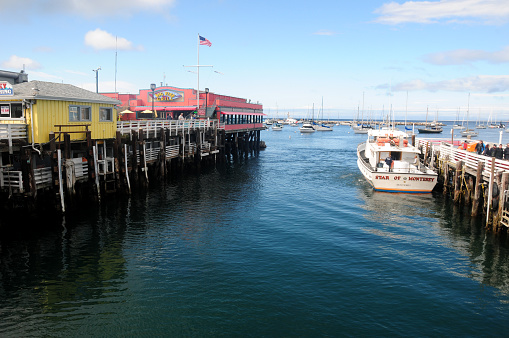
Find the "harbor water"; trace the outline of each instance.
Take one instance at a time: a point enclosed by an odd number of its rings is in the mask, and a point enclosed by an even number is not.
[[[262,136],[268,147],[258,155],[196,173],[188,173],[165,183],[152,182],[147,191],[123,197],[104,199],[99,206],[86,205],[64,217],[46,215],[5,217],[0,220],[0,337],[77,336],[119,337],[132,336],[273,336],[277,337],[358,336],[506,336],[509,328],[509,247],[505,238],[484,231],[481,218],[471,218],[466,207],[454,205],[449,197],[441,194],[394,194],[374,192],[356,167],[356,148],[367,136],[354,134],[348,126],[335,126],[333,132],[299,133],[296,127],[285,126],[282,131],[263,131]],[[499,142],[499,129],[480,131],[484,141]],[[447,128],[443,134],[434,137],[451,137]]]

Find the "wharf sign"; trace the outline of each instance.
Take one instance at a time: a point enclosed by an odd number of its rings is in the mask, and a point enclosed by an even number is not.
[[[0,81],[0,97],[7,96],[13,96],[13,88],[11,84],[7,81]]]
[[[184,92],[179,91],[167,90],[159,90],[154,92],[154,98],[152,98],[152,94],[150,91],[148,94],[149,102],[183,102],[184,100]]]

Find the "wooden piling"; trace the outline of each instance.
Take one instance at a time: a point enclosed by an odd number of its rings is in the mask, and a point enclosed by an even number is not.
[[[478,214],[480,197],[481,197],[483,181],[482,173],[484,168],[484,162],[480,161],[478,161],[478,163],[475,182],[475,188],[474,197],[472,205],[471,216],[477,216]]]
[[[454,177],[454,202],[457,203],[460,201],[461,195],[461,185],[462,187],[461,175],[463,167],[463,161],[458,161],[456,165],[456,167]]]

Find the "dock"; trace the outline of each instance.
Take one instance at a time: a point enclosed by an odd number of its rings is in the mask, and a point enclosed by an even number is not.
[[[198,170],[203,166],[213,166],[217,163],[249,156],[260,150],[260,132],[263,128],[234,129],[225,128],[225,124],[213,119],[198,119],[194,120],[155,120],[121,121],[116,122],[116,139],[92,140],[88,124],[79,124],[57,126],[57,132],[50,132],[49,142],[40,148],[30,146],[27,141],[27,125],[0,124],[0,144],[5,152],[9,152],[20,158],[19,164],[2,164],[0,156],[0,198],[4,210],[23,209],[34,210],[41,201],[62,212],[77,206],[79,198],[92,199],[98,201],[112,194],[130,194],[133,189],[146,187],[150,180],[162,180],[174,173],[181,173],[187,169]],[[82,135],[83,141],[71,141],[71,136]]]
[[[509,161],[486,156],[460,149],[461,141],[454,141],[442,139],[434,139],[416,138],[415,142],[421,150],[424,164],[439,173],[439,184],[434,190],[441,189],[443,194],[449,194],[455,203],[470,206],[471,216],[484,216],[486,220],[486,228],[495,232],[506,231],[509,227]]]

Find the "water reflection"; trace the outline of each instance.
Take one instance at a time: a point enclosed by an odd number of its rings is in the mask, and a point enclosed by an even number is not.
[[[452,257],[435,257],[440,251],[430,253],[417,250],[417,254],[421,254],[426,260],[433,259],[437,266],[444,265],[443,268],[451,273],[467,277],[486,285],[497,288],[505,295],[509,296],[509,248],[505,236],[491,233],[485,230],[483,222],[483,216],[473,217],[469,216],[470,208],[466,206],[454,204],[450,198],[439,193],[426,195],[396,194],[377,192],[367,188],[359,190],[360,207],[367,211],[364,216],[368,220],[374,221],[365,227],[365,231],[381,237],[387,237],[399,241],[393,245],[405,255],[416,255],[416,249],[428,241],[437,245],[447,248],[443,253],[452,256],[456,253],[468,260],[461,267],[457,262],[455,267],[449,265],[452,261]],[[372,224],[382,224],[381,228]]]

